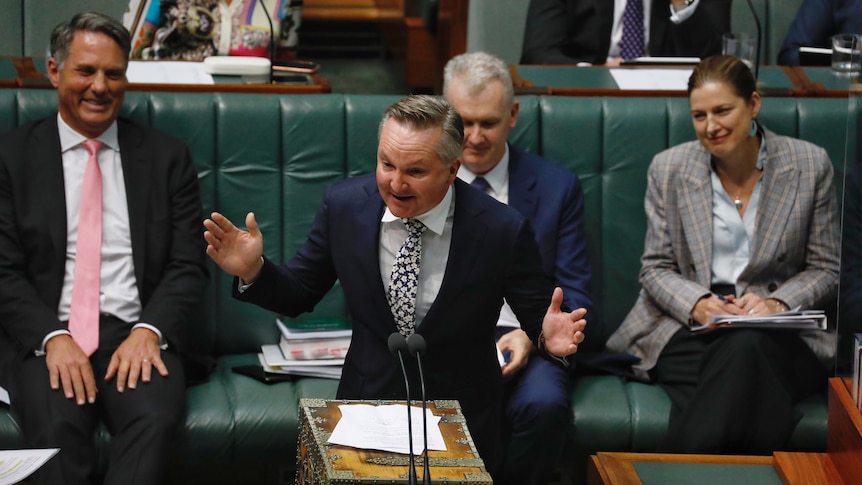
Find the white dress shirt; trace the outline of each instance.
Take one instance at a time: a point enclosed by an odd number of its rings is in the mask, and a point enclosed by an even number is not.
[[[418,277],[418,287],[415,311],[415,326],[419,326],[436,298],[443,281],[451,243],[455,203],[454,189],[450,186],[442,201],[435,207],[415,218],[424,224],[427,228],[421,235],[422,247],[420,269]],[[407,230],[401,219],[394,216],[387,207],[381,219],[379,253],[380,274],[385,288],[388,288],[388,284],[396,256],[407,237]]]

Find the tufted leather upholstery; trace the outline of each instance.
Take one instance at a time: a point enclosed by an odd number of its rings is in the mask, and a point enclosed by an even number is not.
[[[254,210],[265,236],[265,254],[277,262],[290,257],[304,240],[326,185],[346,177],[374,170],[376,159],[376,132],[381,113],[397,96],[337,95],[286,96],[250,94],[128,92],[123,114],[142,124],[156,126],[188,142],[199,174],[205,213],[217,209],[235,221],[243,221],[246,212]],[[643,203],[647,167],[653,155],[665,148],[694,138],[685,98],[653,98],[521,97],[520,117],[510,139],[516,145],[558,161],[579,174],[585,189],[585,223],[594,277],[592,289],[598,312],[592,319],[594,345],[601,346],[635,302],[645,226]],[[336,381],[308,378],[267,386],[229,371],[235,365],[255,363],[260,344],[278,341],[273,314],[230,298],[230,278],[212,266],[212,278],[198,316],[189,326],[198,351],[217,357],[218,365],[209,382],[190,388],[186,426],[178,433],[171,483],[274,483],[294,470],[297,433],[297,408],[300,397],[334,398]],[[565,463],[580,471],[589,453],[599,450],[655,451],[665,431],[670,404],[662,389],[609,376],[576,377],[572,393],[574,425]],[[840,99],[766,99],[760,118],[771,130],[815,142],[827,149],[839,175],[843,173],[848,102]],[[0,134],[29,120],[53,114],[57,100],[53,90],[0,90]],[[805,415],[792,440],[795,450],[825,449],[826,398],[816,398],[799,406]],[[349,323],[338,286],[314,311],[295,320],[294,324],[311,327],[347,327]],[[19,425],[7,408],[0,410],[0,449],[22,446]],[[103,428],[96,438],[103,450],[109,439]]]

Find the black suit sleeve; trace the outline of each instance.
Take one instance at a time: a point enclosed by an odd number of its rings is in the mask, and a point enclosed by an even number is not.
[[[665,0],[655,0],[652,5],[650,43],[649,50],[651,56],[690,56],[703,58],[721,53],[722,35],[730,30],[731,0],[701,0],[692,16],[678,24],[671,22],[670,17],[669,3]]]
[[[172,138],[154,138],[163,147],[168,146],[172,149],[166,153],[160,152],[153,155],[153,164],[158,157],[164,165],[158,171],[158,180],[153,183],[164,184],[165,190],[153,188],[152,192],[159,194],[159,201],[151,199],[151,208],[158,206],[164,211],[163,219],[147,221],[146,257],[143,272],[135,272],[144,280],[137,283],[141,293],[142,310],[140,321],[156,326],[173,345],[181,346],[185,327],[196,309],[208,278],[208,272],[205,265],[205,246],[200,229],[203,218],[197,174],[187,147],[181,142]]]
[[[579,62],[592,62],[592,58],[586,54],[576,55],[572,52],[570,28],[572,23],[567,13],[568,9],[567,3],[572,3],[567,0],[531,0],[529,6],[525,28],[521,59],[520,64],[575,64]]]

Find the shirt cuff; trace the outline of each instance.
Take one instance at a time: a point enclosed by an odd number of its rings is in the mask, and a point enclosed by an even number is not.
[[[694,13],[700,1],[701,0],[694,0],[691,4],[677,9],[671,4],[669,5],[670,13],[670,20],[675,24],[679,24],[685,21],[691,17]]]
[[[138,323],[133,326],[132,329],[133,330],[140,327],[148,329],[156,333],[159,338],[159,347],[161,350],[165,350],[168,348],[168,344],[162,333],[157,328],[152,325],[145,323]]]
[[[52,338],[58,335],[72,335],[69,331],[65,329],[61,329],[49,333],[42,341],[41,348],[34,350],[34,356],[40,357],[46,355],[45,347],[48,341]]]

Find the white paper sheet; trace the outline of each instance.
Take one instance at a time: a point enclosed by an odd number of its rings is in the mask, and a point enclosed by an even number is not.
[[[327,442],[362,449],[372,449],[404,454],[409,454],[409,447],[407,417],[407,406],[402,404],[382,405],[377,406],[365,404],[339,405],[342,416]],[[440,418],[427,409],[428,449],[446,451],[446,446],[439,425]],[[416,456],[424,451],[422,424],[422,408],[418,406],[411,406],[411,413],[413,437],[413,451]]]
[[[127,78],[130,83],[173,84],[214,84],[213,77],[205,72],[203,62],[167,61],[130,61],[127,70]]]
[[[687,90],[687,84],[693,69],[640,69],[611,69],[610,72],[620,90],[676,90],[683,91]]]
[[[10,404],[10,397],[7,390],[6,390],[2,387],[0,387],[0,403],[2,403],[8,405]]]
[[[0,485],[9,485],[17,483],[25,479],[38,469],[59,451],[59,448],[47,449],[9,450],[0,451]]]

